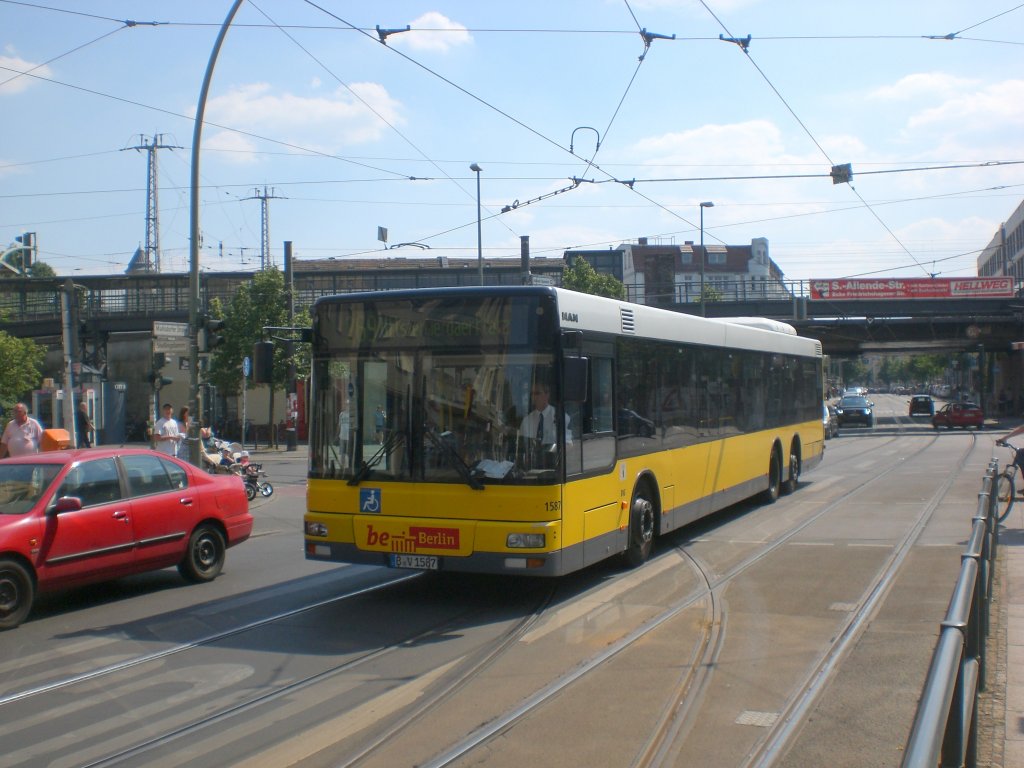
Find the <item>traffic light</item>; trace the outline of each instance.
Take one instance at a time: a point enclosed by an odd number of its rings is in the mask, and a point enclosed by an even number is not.
[[[153,356],[153,366],[154,371],[158,371],[166,366],[166,353],[162,352],[156,352]]]
[[[223,319],[214,319],[207,315],[203,315],[200,319],[200,326],[198,330],[197,341],[199,352],[204,353],[209,352],[224,343],[225,339],[223,332],[226,321]]]
[[[27,232],[21,235],[16,236],[15,240],[22,245],[22,258],[21,265],[26,272],[32,267],[35,250],[35,232]]]
[[[253,382],[258,384],[263,383],[273,383],[274,344],[269,341],[262,341],[254,344],[253,349]]]
[[[154,389],[158,390],[165,386],[169,385],[173,383],[173,379],[169,377],[161,376],[158,372],[154,371],[147,374],[147,379]]]

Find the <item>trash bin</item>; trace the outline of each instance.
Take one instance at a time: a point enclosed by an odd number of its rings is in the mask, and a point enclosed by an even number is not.
[[[285,429],[286,443],[286,451],[297,451],[297,430],[293,427]]]
[[[44,430],[41,441],[40,450],[44,452],[62,450],[71,447],[71,442],[69,432],[63,429],[50,428]]]

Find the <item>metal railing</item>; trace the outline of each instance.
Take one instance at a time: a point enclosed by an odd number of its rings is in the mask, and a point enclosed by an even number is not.
[[[990,626],[990,606],[998,541],[997,501],[995,492],[998,463],[994,458],[987,467],[973,522],[971,536],[961,557],[961,569],[945,618],[940,624],[941,630],[901,765],[905,768],[933,768],[937,766],[975,766],[977,762],[977,697],[986,687],[986,641]]]

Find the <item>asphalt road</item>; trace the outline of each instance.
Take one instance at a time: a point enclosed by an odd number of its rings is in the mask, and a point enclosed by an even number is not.
[[[774,505],[743,504],[661,539],[651,562],[633,571],[613,561],[557,581],[457,577],[309,563],[302,558],[303,455],[283,453],[258,456],[276,489],[272,498],[254,502],[255,536],[229,554],[223,575],[209,585],[186,585],[172,569],[42,599],[26,624],[0,638],[0,766],[183,765],[287,766],[510,765],[898,765],[941,619],[949,601],[985,466],[993,453],[994,432],[933,431],[925,418],[906,417],[906,399],[879,394],[876,427],[847,429],[828,443],[824,463]]]

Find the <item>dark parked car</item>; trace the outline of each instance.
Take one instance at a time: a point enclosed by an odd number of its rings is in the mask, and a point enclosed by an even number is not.
[[[836,412],[838,423],[840,427],[853,423],[859,423],[871,428],[874,423],[873,403],[863,396],[855,396],[849,395],[843,397],[836,406]]]
[[[827,403],[823,405],[823,426],[825,439],[830,439],[838,435],[839,425],[835,408],[831,405]]]
[[[934,401],[930,395],[924,394],[919,394],[913,396],[909,402],[909,416],[922,415],[932,416],[935,412],[935,406]]]
[[[234,475],[210,475],[187,463],[144,448],[96,448],[50,452],[0,460],[0,630],[14,628],[29,615],[36,592],[51,591],[173,566],[189,581],[201,582],[213,580],[223,568],[226,549],[248,539],[254,526],[241,477]]]
[[[941,425],[948,429],[959,427],[966,429],[971,426],[981,430],[984,426],[984,415],[980,406],[976,404],[967,402],[957,402],[945,404],[932,418],[932,425],[937,430]]]

